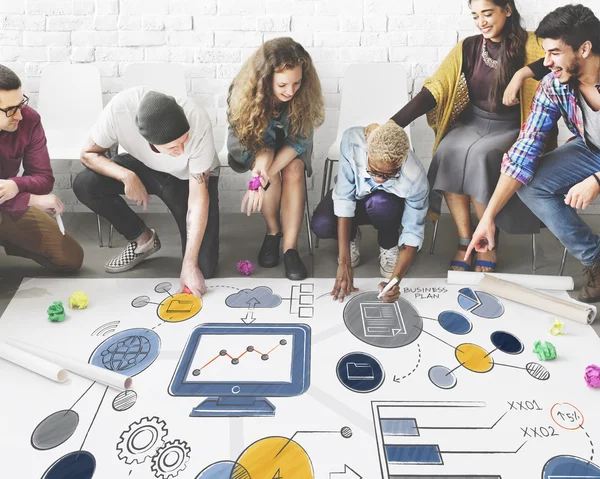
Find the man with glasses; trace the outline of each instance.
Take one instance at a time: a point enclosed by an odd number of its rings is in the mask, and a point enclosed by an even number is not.
[[[46,138],[38,113],[28,106],[28,97],[22,93],[21,82],[17,75],[7,67],[0,65],[0,243],[8,255],[30,258],[43,266],[58,272],[74,272],[80,268],[83,260],[83,250],[69,233],[62,234],[57,223],[50,215],[55,216],[63,213],[64,205],[58,197],[50,193],[53,187],[54,179],[46,144]],[[22,166],[23,174],[19,177],[19,171]]]
[[[360,258],[359,244],[361,235],[358,225],[373,225],[377,231],[380,254],[380,274],[386,278],[396,277],[401,280],[411,264],[424,239],[424,222],[428,207],[429,186],[424,169],[415,154],[411,151],[408,136],[402,128],[391,121],[381,126],[374,124],[364,129],[360,127],[351,128],[344,132],[341,144],[337,179],[335,186],[314,210],[311,227],[318,238],[337,238],[339,250],[338,269],[334,288],[332,292],[333,299],[343,301],[344,297],[356,290],[353,285],[353,268],[359,264]],[[396,301],[400,293],[398,283],[380,298],[388,302]],[[381,283],[379,287],[381,291],[386,283]]]
[[[206,292],[205,278],[213,276],[217,267],[219,240],[218,177],[218,160],[215,149],[211,123],[206,110],[197,102],[189,97],[176,98],[139,86],[120,92],[110,101],[90,133],[90,137],[82,152],[81,159],[87,168],[77,175],[72,187],[78,199],[96,213],[106,218],[129,242],[122,252],[104,265],[108,273],[118,273],[129,270],[160,249],[161,243],[155,230],[151,229],[128,205],[121,195],[146,209],[150,195],[157,195],[165,204],[173,215],[180,233],[183,255],[180,283],[181,290],[188,289],[197,297]],[[109,159],[105,155],[115,144],[127,152]]]

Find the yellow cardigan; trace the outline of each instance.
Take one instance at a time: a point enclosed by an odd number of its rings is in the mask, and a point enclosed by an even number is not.
[[[462,72],[462,53],[463,41],[461,41],[450,52],[432,77],[423,84],[432,94],[436,101],[436,107],[427,114],[428,123],[435,133],[435,139],[433,153],[437,150],[439,144],[458,117],[467,107],[470,102],[465,75]],[[521,124],[525,122],[529,113],[531,104],[539,82],[528,78],[521,89],[520,94]],[[535,62],[544,56],[544,52],[533,32],[528,32],[528,37],[525,49],[525,65]],[[547,146],[552,149],[556,147],[556,136],[549,138]]]

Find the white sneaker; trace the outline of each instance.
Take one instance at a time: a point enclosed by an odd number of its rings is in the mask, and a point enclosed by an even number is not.
[[[390,279],[395,269],[399,254],[399,250],[397,246],[395,246],[390,249],[385,249],[380,246],[380,272],[381,276]]]
[[[354,268],[358,266],[360,262],[360,252],[359,248],[362,235],[360,230],[357,226],[357,233],[355,239],[350,241],[350,247],[351,267]],[[339,263],[339,255],[338,257],[338,265]]]

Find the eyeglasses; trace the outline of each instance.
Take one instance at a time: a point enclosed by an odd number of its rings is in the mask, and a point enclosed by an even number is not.
[[[401,170],[398,170],[398,172],[394,174],[385,173],[374,170],[367,167],[366,170],[367,172],[370,176],[386,180],[399,178],[401,175]]]
[[[22,110],[27,105],[29,101],[29,97],[25,95],[23,95],[23,99],[19,105],[10,107],[6,109],[0,108],[0,111],[4,112],[7,118],[8,117],[9,118],[15,115],[18,110]]]

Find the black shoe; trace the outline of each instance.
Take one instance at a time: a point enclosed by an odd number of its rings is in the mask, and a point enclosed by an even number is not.
[[[279,252],[282,233],[279,233],[275,235],[270,235],[266,234],[262,245],[258,255],[258,262],[261,267],[268,268],[272,268],[277,266],[279,262]]]
[[[286,273],[286,277],[291,280],[303,280],[307,278],[308,274],[305,266],[301,259],[299,254],[297,250],[293,249],[288,249],[284,255],[284,262]]]

